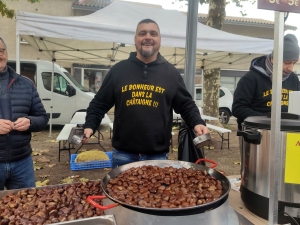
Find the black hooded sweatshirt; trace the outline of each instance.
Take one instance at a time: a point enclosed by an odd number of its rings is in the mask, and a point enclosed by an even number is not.
[[[170,140],[171,136],[173,117],[173,108],[176,113],[180,113],[185,122],[192,128],[198,124],[205,124],[200,115],[198,108],[189,93],[186,89],[182,78],[179,72],[173,65],[168,63],[159,53],[156,60],[147,64],[136,58],[136,52],[132,52],[129,58],[118,63],[111,68],[106,77],[99,91],[89,105],[86,118],[85,128],[91,128],[95,132],[105,114],[115,105],[114,114],[114,120],[112,146],[116,149],[133,153],[152,154],[156,154],[169,151]]]
[[[247,117],[254,116],[261,116],[266,115],[271,112],[272,98],[272,82],[270,78],[267,74],[265,64],[266,56],[262,56],[254,59],[251,63],[250,71],[245,74],[239,81],[235,90],[232,108],[232,113],[237,119],[238,127],[241,131],[242,128],[242,123]],[[299,80],[296,74],[292,72],[288,78],[282,82],[281,109],[282,112],[288,112],[289,92],[294,91],[300,90],[299,84]]]

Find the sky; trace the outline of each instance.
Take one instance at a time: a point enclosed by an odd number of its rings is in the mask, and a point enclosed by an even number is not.
[[[250,2],[243,3],[244,7],[246,10],[247,16],[245,17],[263,19],[271,21],[274,21],[274,11],[270,10],[267,10],[257,9],[257,4],[256,2],[253,6]],[[126,0],[124,1],[139,2],[161,5],[164,9],[170,9],[182,11],[187,11],[187,7],[182,4],[178,3],[172,4],[172,0]],[[300,14],[293,13],[289,13],[288,20],[287,18],[286,24],[298,27],[299,28],[295,31],[288,31],[284,34],[288,33],[292,33],[296,35],[300,43]],[[241,11],[233,4],[229,4],[226,8],[226,15],[229,16],[235,16],[242,17],[239,11]],[[206,5],[199,5],[199,9],[198,12],[201,13],[207,13],[208,11],[208,6]]]

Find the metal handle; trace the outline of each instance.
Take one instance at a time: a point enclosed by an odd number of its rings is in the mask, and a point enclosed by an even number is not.
[[[95,207],[100,209],[105,210],[113,208],[119,205],[118,203],[114,203],[106,206],[103,206],[95,202],[93,199],[104,199],[108,197],[105,196],[88,196],[87,199],[87,201]]]
[[[238,131],[237,133],[237,136],[242,136],[246,142],[254,144],[260,144],[261,142],[261,133],[259,131],[255,130],[246,130],[242,131]]]
[[[218,165],[217,164],[215,161],[204,158],[202,158],[198,159],[195,163],[197,164],[202,161],[208,162],[214,164],[208,167],[213,168],[214,168]]]

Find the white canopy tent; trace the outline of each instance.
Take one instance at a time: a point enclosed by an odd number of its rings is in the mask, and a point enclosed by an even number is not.
[[[54,58],[59,62],[86,63],[91,64],[112,65],[121,60],[128,58],[129,52],[135,51],[134,44],[134,38],[136,26],[139,21],[143,19],[148,18],[155,20],[158,24],[160,28],[162,40],[160,53],[170,62],[180,68],[184,68],[187,16],[178,11],[152,8],[119,1],[115,1],[108,6],[90,15],[77,17],[59,17],[23,12],[17,12],[17,23],[16,34],[20,36],[37,49],[47,55],[51,61]],[[262,39],[236,35],[215,29],[202,24],[198,22],[197,33],[197,49],[196,64],[197,68],[201,67],[205,69],[218,68],[239,68],[246,65],[249,67],[249,61],[257,55],[266,54],[270,53],[273,48],[273,40]]]
[[[39,51],[48,56],[51,61],[90,64],[106,65],[110,66],[121,60],[128,58],[129,52],[135,51],[134,42],[135,30],[138,22],[146,18],[150,18],[157,22],[160,28],[162,39],[160,52],[169,62],[180,68],[184,68],[185,62],[185,52],[186,36],[187,16],[178,11],[160,9],[136,5],[119,1],[115,1],[108,6],[90,15],[78,17],[62,17],[50,16],[18,11],[16,19],[17,50],[16,57],[17,62],[21,61],[19,52],[20,48],[19,43],[21,37]],[[236,35],[211,28],[200,23],[197,23],[197,44],[196,67],[201,69],[224,68],[240,68],[249,65],[250,60],[259,55],[270,53],[273,48],[273,40],[262,39]],[[50,112],[50,135],[51,137],[52,117],[52,112]],[[20,67],[18,62],[17,67],[17,73]],[[54,75],[52,72],[52,86]]]

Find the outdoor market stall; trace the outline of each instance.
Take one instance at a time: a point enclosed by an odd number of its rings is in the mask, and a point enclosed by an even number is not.
[[[125,3],[116,4],[116,1],[104,9],[88,17],[76,18],[53,17],[23,12],[19,12],[17,18],[17,35],[22,37],[39,50],[47,52],[52,59],[62,60],[78,60],[78,62],[88,61],[100,64],[112,64],[124,58],[124,54],[127,55],[126,49],[132,50],[134,46],[125,46],[133,44],[133,38],[137,22],[146,17],[151,18],[157,21],[161,28],[162,40],[162,47],[161,51],[169,61],[173,60],[174,64],[179,65],[184,60],[185,34],[186,19],[177,13],[176,16],[173,11],[166,12],[161,10],[161,14],[151,9],[133,8],[138,6],[130,6]],[[199,49],[198,60],[198,66],[203,66],[205,69],[225,67],[223,65],[230,65],[236,61],[240,63],[249,61],[249,57],[256,57],[252,54],[266,54],[273,50],[273,41],[246,37],[231,34],[210,28],[198,27],[197,49]],[[279,178],[276,178],[277,165],[279,153],[280,153],[277,141],[279,140],[279,108],[274,99],[274,108],[271,124],[271,145],[275,147],[270,152],[269,157],[275,161],[269,166],[270,176],[270,205],[269,218],[274,217],[276,221],[277,207],[271,208],[278,203],[278,182]],[[280,53],[282,53],[282,45],[283,29],[280,27],[276,40],[278,40],[279,48],[274,48],[275,62],[281,62]],[[222,206],[208,212],[203,212],[204,219],[215,217],[214,210],[224,209],[228,213],[230,209],[225,201]],[[274,90],[273,94],[279,102],[280,96],[280,85],[278,85],[279,79],[274,79]],[[232,225],[239,220],[240,216],[234,211],[239,219],[229,223],[229,217],[218,224],[228,224]],[[87,41],[84,49],[78,49],[78,42]],[[283,20],[283,16],[278,14],[280,24]],[[275,73],[283,69],[279,66],[274,71]],[[94,46],[98,46],[100,51],[96,53]],[[74,53],[72,57],[64,52],[70,52]],[[166,18],[172,18],[174,20],[166,22]],[[99,24],[94,21],[100,21],[106,24]],[[75,45],[73,46],[67,46],[67,42]],[[128,18],[128,13],[133,16]],[[147,12],[141,15],[141,11]],[[174,27],[178,28],[178,31],[173,29]],[[187,224],[185,220],[180,222]],[[58,27],[53,27],[54,23]],[[174,13],[175,17],[171,17]],[[86,34],[94,34],[89,36]],[[231,45],[234,41],[235,45]],[[103,33],[96,33],[99,31]],[[45,49],[42,48],[47,45]]]

